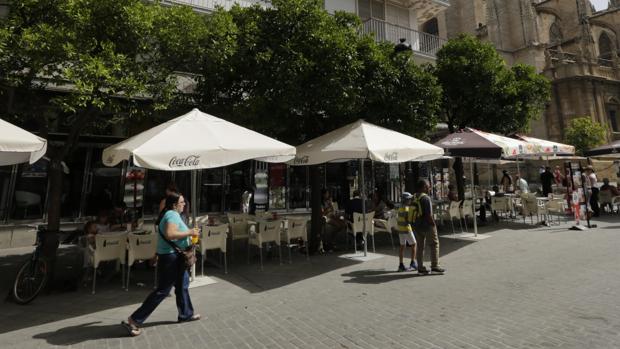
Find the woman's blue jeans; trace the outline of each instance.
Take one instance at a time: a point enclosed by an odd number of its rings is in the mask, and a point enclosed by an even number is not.
[[[172,252],[171,254],[158,255],[158,260],[157,264],[158,272],[158,281],[157,288],[151,292],[142,305],[131,315],[131,319],[141,325],[156,308],[169,294],[173,286],[175,287],[176,301],[178,312],[178,321],[184,321],[189,319],[193,316],[194,312],[188,290],[189,284],[189,273],[185,266],[184,257]]]

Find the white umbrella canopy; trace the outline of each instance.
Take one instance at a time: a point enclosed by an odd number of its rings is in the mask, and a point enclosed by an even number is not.
[[[502,158],[519,158],[525,155],[531,155],[535,153],[534,147],[530,145],[525,141],[507,137],[470,128],[469,130],[474,133],[480,136],[490,142],[501,148],[502,148]]]
[[[47,142],[46,140],[16,126],[4,120],[0,119],[0,166],[11,165],[27,162],[31,164],[35,162],[45,154],[47,149]]]
[[[114,166],[122,161],[132,158],[134,165],[151,169],[173,171],[202,169],[226,166],[247,160],[254,159],[269,162],[285,162],[295,157],[295,147],[268,137],[256,132],[203,112],[198,109],[194,109],[188,113],[143,132],[115,145],[109,147],[104,150],[102,157],[103,163],[108,166]]]
[[[313,165],[333,161],[355,159],[368,159],[385,163],[397,163],[409,161],[426,161],[439,158],[444,155],[443,149],[433,145],[401,133],[368,123],[360,120],[340,128],[305,143],[297,147],[297,154],[291,165]]]

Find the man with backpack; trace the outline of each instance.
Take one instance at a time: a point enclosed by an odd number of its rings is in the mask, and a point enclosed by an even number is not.
[[[414,206],[417,206],[419,212],[416,216],[414,227],[414,231],[417,244],[417,249],[416,253],[417,257],[418,271],[421,274],[428,274],[429,270],[423,264],[425,242],[428,240],[431,248],[431,271],[435,273],[444,273],[445,269],[440,267],[438,259],[439,251],[439,243],[437,229],[433,216],[431,199],[428,195],[430,187],[428,183],[425,179],[420,179],[416,184],[416,194],[414,200]]]
[[[402,204],[397,213],[397,229],[399,236],[400,245],[399,252],[399,264],[398,271],[400,272],[410,270],[417,270],[416,259],[416,240],[414,236],[412,226],[414,223],[416,215],[418,212],[417,207],[411,205],[412,201],[413,195],[408,192],[403,192],[401,196]],[[411,260],[410,267],[406,268],[404,265],[404,251],[408,244],[411,249]]]

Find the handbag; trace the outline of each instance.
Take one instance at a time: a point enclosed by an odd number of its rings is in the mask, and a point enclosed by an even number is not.
[[[197,260],[195,249],[195,245],[191,244],[187,249],[181,250],[178,245],[167,239],[163,233],[160,230],[159,233],[162,237],[175,251],[179,255],[183,256],[184,260],[184,264],[187,269],[191,268],[195,264]]]

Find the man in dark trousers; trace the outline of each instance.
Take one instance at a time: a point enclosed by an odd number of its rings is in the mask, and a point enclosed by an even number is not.
[[[432,204],[431,198],[428,194],[430,187],[428,182],[424,179],[420,179],[416,185],[416,194],[414,198],[414,204],[420,205],[418,209],[421,212],[415,220],[414,228],[414,232],[417,243],[417,250],[416,255],[419,274],[428,274],[429,271],[423,264],[425,242],[428,241],[431,249],[431,267],[430,271],[441,274],[445,272],[444,268],[440,267],[438,258],[439,254],[439,243],[437,229],[435,221],[433,217]]]
[[[543,192],[543,196],[547,197],[548,195],[552,193],[552,185],[555,179],[555,177],[551,170],[551,168],[547,166],[545,169],[545,171],[540,174],[540,176]]]

